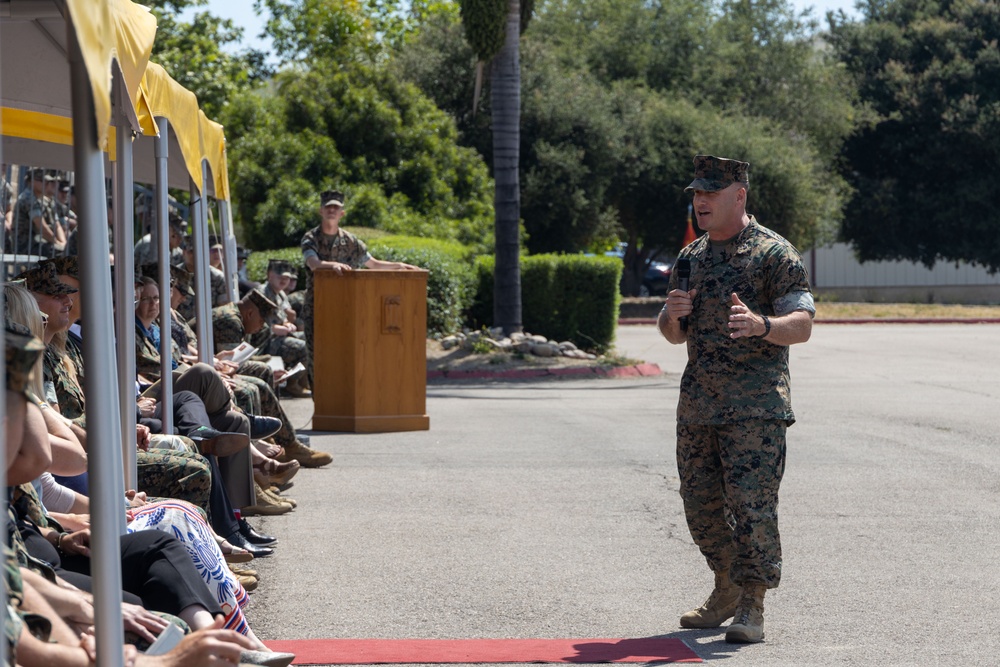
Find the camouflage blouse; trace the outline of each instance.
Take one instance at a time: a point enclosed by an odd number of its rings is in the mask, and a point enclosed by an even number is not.
[[[46,349],[43,359],[43,374],[45,390],[45,400],[50,403],[54,402],[58,404],[60,414],[68,419],[76,421],[79,425],[84,426],[85,400],[83,390],[78,376],[75,380],[70,369],[71,364],[76,371],[77,366],[68,354],[64,355],[55,350],[50,344]]]
[[[356,270],[362,267],[372,258],[365,243],[349,232],[339,228],[336,235],[328,235],[322,232],[321,227],[317,227],[305,233],[301,241],[301,247],[303,258],[316,257],[322,261],[334,261],[346,264]],[[312,289],[312,271],[307,271],[307,291]]]
[[[233,349],[241,344],[246,337],[243,323],[238,306],[234,304],[226,304],[212,310],[212,322],[214,346],[215,353]]]
[[[265,296],[278,306],[274,313],[266,318],[267,325],[258,332],[248,336],[248,342],[263,351],[267,351],[272,341],[277,339],[273,334],[271,327],[275,325],[285,325],[288,319],[286,311],[292,307],[283,291],[275,291],[269,283],[265,283],[262,290]]]
[[[771,316],[799,310],[813,310],[807,273],[798,251],[781,236],[759,224],[751,217],[749,225],[723,247],[712,246],[706,234],[682,250],[679,256],[691,258],[690,288],[697,289],[687,331],[688,362],[682,378],[677,414],[679,423],[702,424],[736,423],[748,420],[784,420],[790,424],[795,421],[791,405],[787,346],[774,345],[758,337],[730,338],[728,325],[732,293],[736,293],[752,312]],[[677,289],[678,277],[674,271],[669,289]]]
[[[226,288],[225,274],[215,267],[209,266],[210,285],[212,305],[213,308],[230,303],[230,296]],[[197,317],[195,298],[190,296],[175,310],[188,321],[192,320]],[[183,261],[178,264],[184,266]]]

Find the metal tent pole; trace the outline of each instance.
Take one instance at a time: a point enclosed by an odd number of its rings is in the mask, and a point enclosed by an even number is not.
[[[224,264],[227,287],[231,299],[234,303],[239,300],[239,295],[237,269],[238,265],[235,237],[232,228],[231,210],[227,201],[218,198],[219,215],[224,246]]]
[[[134,220],[132,129],[122,107],[128,96],[124,94],[120,73],[113,78],[114,123],[116,128],[116,160],[114,164],[113,195],[115,266],[114,299],[117,304],[115,324],[117,348],[119,403],[122,433],[121,446],[125,488],[137,489],[136,418],[136,405],[135,384],[136,380],[134,286]]]
[[[170,270],[168,179],[168,138],[169,124],[166,118],[157,118],[158,134],[154,143],[155,167],[155,188],[157,219],[154,232],[158,240],[158,280],[161,296],[161,344],[160,348],[161,366],[161,390],[160,397],[162,432],[166,434],[173,434],[172,360],[171,347]]]
[[[91,555],[98,665],[102,667],[121,667],[123,658],[122,647],[124,642],[121,605],[122,578],[119,535],[124,531],[122,468],[116,452],[120,452],[121,435],[115,353],[111,324],[113,320],[108,236],[104,222],[107,216],[103,153],[97,143],[96,123],[89,77],[72,26],[67,29],[73,115],[74,155],[80,219],[80,266],[81,290],[86,296],[83,302],[82,322],[90,327],[83,336],[84,354],[88,361],[88,371],[85,378],[85,393],[90,399],[87,412],[90,449]]]
[[[212,365],[214,342],[212,338],[211,319],[212,299],[210,285],[207,228],[205,217],[205,202],[203,193],[199,192],[196,184],[192,181],[191,187],[192,199],[192,236],[194,243],[194,263],[196,290],[195,304],[196,306],[199,361]]]

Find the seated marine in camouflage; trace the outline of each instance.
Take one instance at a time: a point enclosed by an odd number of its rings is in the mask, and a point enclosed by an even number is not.
[[[304,364],[306,360],[306,345],[303,332],[299,330],[295,323],[296,315],[284,291],[296,271],[290,262],[271,259],[268,266],[267,282],[263,288],[263,294],[276,305],[275,311],[266,318],[267,326],[249,337],[250,343],[264,353],[281,358],[286,369],[290,369],[300,363]],[[286,389],[293,397],[306,397],[312,394],[307,388],[308,382],[307,373],[301,373],[287,383]]]

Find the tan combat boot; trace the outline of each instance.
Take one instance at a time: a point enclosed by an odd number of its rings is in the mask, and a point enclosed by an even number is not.
[[[734,617],[733,621],[727,629],[725,640],[730,643],[757,643],[764,640],[763,617],[763,602],[766,591],[766,585],[755,582],[744,584]]]
[[[303,467],[314,468],[329,464],[332,460],[332,455],[325,452],[317,451],[305,446],[301,442],[295,441],[294,444],[285,447],[284,453],[277,460],[284,461],[297,460]]]
[[[283,514],[289,512],[293,509],[292,505],[274,498],[272,494],[269,494],[256,483],[254,483],[256,498],[256,504],[252,506],[242,508],[241,513],[245,516],[251,516],[264,515],[271,516]]]
[[[275,502],[288,504],[293,508],[297,508],[297,501],[289,497],[281,496],[278,492],[274,490],[277,487],[272,487],[268,488],[263,488],[263,493],[270,499]]]
[[[304,398],[311,397],[312,393],[308,386],[308,378],[303,372],[287,382],[285,388],[287,394],[294,398]]]
[[[741,588],[730,581],[728,570],[715,573],[715,587],[707,600],[701,607],[683,614],[680,619],[680,625],[685,628],[716,628],[733,616],[740,596]]]

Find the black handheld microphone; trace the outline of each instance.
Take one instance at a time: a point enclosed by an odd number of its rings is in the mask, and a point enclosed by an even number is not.
[[[677,273],[678,277],[678,286],[680,290],[687,292],[689,289],[689,282],[691,271],[691,260],[688,258],[681,258],[676,261],[674,269]],[[688,326],[688,317],[684,316],[679,319],[679,324],[682,331],[686,331]]]

